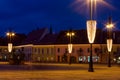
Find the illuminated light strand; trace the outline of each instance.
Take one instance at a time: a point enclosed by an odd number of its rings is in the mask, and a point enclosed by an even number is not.
[[[71,53],[72,53],[72,44],[68,44],[68,52]]]
[[[8,52],[12,52],[12,47],[13,47],[12,43],[8,43]]]
[[[112,46],[113,40],[111,39],[107,39],[107,44],[108,52],[111,52],[112,48]]]
[[[93,43],[95,38],[96,30],[96,26],[97,24],[95,20],[88,20],[87,23],[87,31],[89,42],[89,43]]]

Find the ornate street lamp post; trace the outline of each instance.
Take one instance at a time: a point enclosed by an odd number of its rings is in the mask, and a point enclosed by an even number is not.
[[[92,45],[94,42],[96,31],[96,21],[90,21],[92,20],[88,21],[87,22],[87,32],[90,45],[90,56],[89,67],[88,71],[90,72],[94,72],[93,66],[92,53]]]
[[[107,42],[107,46],[109,54],[108,55],[108,67],[111,67],[111,53],[110,55],[112,48],[113,41],[112,38],[112,29],[114,26],[114,24],[112,24],[112,20],[110,16],[108,22],[106,26],[108,35],[107,38],[108,36]]]
[[[69,39],[70,41],[68,45],[68,51],[70,55],[69,60],[69,64],[71,64],[71,57],[72,49],[73,45],[72,47],[72,43],[71,40],[73,35],[74,37],[75,33],[71,31],[69,32],[67,32],[67,36],[69,36]]]
[[[10,52],[11,54],[13,46],[12,41],[12,37],[16,35],[15,34],[14,32],[7,32],[6,35],[7,35],[9,39],[8,48],[8,52]]]
[[[96,27],[97,23],[96,20],[92,20],[93,10],[94,5],[96,2],[96,0],[91,0],[89,1],[90,5],[90,20],[87,21],[87,33],[90,45],[90,58],[88,71],[90,72],[94,72],[93,66],[92,53],[92,45],[94,42],[95,37],[96,33]]]

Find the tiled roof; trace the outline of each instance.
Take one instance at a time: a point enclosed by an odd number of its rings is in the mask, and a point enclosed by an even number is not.
[[[41,28],[43,29],[32,30],[34,31],[30,32],[24,42],[24,44],[33,44],[37,42],[43,38],[48,32],[48,29],[46,28]]]
[[[55,44],[56,40],[58,35],[56,34],[46,34],[42,40],[41,40],[34,44],[45,44],[43,45],[50,44]]]
[[[70,43],[70,39],[69,36],[66,35],[68,31],[66,30],[67,31],[62,31],[58,34],[56,34],[48,33],[50,32],[46,29],[39,29],[41,30],[36,30],[31,32],[28,36],[25,42],[31,44],[29,43],[40,45],[40,44],[44,45],[51,44],[66,44]],[[88,42],[87,31],[88,30],[83,29],[84,30],[72,30],[75,34],[71,39],[71,43],[74,44],[86,44],[90,43]],[[102,44],[100,43],[106,44],[107,35],[107,31],[102,31],[101,29],[97,29],[96,34],[96,36],[94,42],[96,44]],[[116,37],[114,41],[114,43],[120,43],[120,41],[117,40],[120,40],[120,38],[118,37]],[[120,31],[119,33],[119,31],[114,33],[116,34],[115,35],[119,36]]]

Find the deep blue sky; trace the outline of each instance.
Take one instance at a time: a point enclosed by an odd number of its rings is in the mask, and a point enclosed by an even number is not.
[[[74,0],[0,0],[0,32],[1,34],[5,34],[6,30],[7,32],[9,28],[12,28],[14,32],[23,33],[27,33],[38,27],[49,27],[51,24],[53,27],[54,32],[58,32],[58,31],[71,28],[76,29],[86,28],[86,21],[88,18],[87,8],[84,4],[84,6],[82,6],[83,4],[82,2],[78,4],[72,4],[76,1]],[[120,21],[120,0],[104,0],[108,3],[110,4],[115,8],[111,8],[105,5],[99,4],[99,6],[97,8],[97,12],[95,17],[97,20],[97,27],[102,28],[103,28],[106,21],[109,15],[111,15],[113,19],[113,22],[116,22],[116,26],[118,30],[119,29]],[[76,11],[76,8],[78,8],[80,9]],[[86,0],[82,0],[84,1]]]

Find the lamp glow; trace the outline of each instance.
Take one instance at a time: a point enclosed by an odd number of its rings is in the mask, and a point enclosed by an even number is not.
[[[12,36],[15,36],[15,33],[12,33]]]
[[[120,57],[117,58],[120,60]]]
[[[89,42],[89,43],[93,43],[95,38],[96,32],[96,24],[97,24],[95,20],[88,20],[87,23],[87,31]]]
[[[12,47],[13,47],[12,43],[8,43],[8,52],[12,52]]]
[[[112,48],[112,41],[113,43],[112,39],[107,39],[107,47],[109,52],[111,52]]]
[[[6,35],[9,36],[11,34],[7,32]]]
[[[114,24],[108,24],[105,26],[109,29],[114,27]]]
[[[68,44],[68,52],[71,53],[72,53],[72,44]]]

